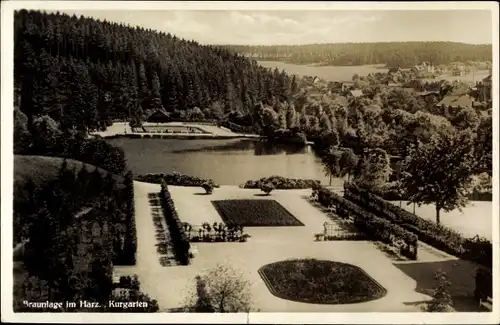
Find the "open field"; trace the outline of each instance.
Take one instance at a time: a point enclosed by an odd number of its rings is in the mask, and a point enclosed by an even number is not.
[[[442,224],[451,228],[464,234],[464,236],[472,237],[476,235],[482,236],[492,241],[492,219],[493,209],[492,202],[488,201],[470,201],[467,207],[463,208],[461,213],[458,209],[448,212],[441,211],[440,216],[441,222]],[[435,205],[424,205],[420,206],[415,205],[415,214],[427,220],[436,221]],[[407,205],[407,201],[402,201],[401,207],[410,212],[413,213],[413,204]],[[399,201],[393,201],[392,203],[399,206]]]
[[[328,66],[306,65],[299,65],[276,61],[258,61],[259,64],[267,68],[283,70],[290,74],[294,74],[300,76],[310,76],[314,77],[316,76],[327,81],[352,81],[353,74],[357,74],[360,76],[366,76],[371,73],[372,74],[379,72],[383,73],[387,73],[388,69],[382,65],[350,66]]]
[[[28,179],[33,180],[36,184],[40,184],[57,177],[64,160],[64,158],[43,156],[21,155],[14,155],[14,184],[24,184]],[[84,164],[82,162],[70,159],[67,159],[68,167],[71,169],[75,169],[76,172],[80,171]],[[85,164],[87,170],[91,172],[95,170],[95,166]],[[120,182],[123,182],[123,177],[114,175],[114,178]],[[108,171],[98,168],[102,175],[105,175]]]

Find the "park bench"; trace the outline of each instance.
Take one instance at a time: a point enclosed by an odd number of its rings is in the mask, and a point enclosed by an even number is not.
[[[484,308],[490,311],[492,311],[492,306],[493,306],[492,302],[492,298],[488,296],[486,299],[481,298],[480,300],[480,304],[479,306],[480,308]]]

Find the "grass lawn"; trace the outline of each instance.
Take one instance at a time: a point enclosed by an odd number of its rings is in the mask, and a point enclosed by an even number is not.
[[[272,293],[279,298],[306,303],[323,304],[343,304],[364,302],[374,300],[382,297],[386,295],[386,290],[374,280],[358,267],[348,264],[324,260],[310,259],[295,259],[269,264],[264,266],[258,271]]]
[[[28,179],[33,180],[35,184],[40,185],[56,178],[64,161],[64,158],[44,156],[22,155],[14,155],[14,171],[13,176],[15,184],[22,186]],[[85,166],[89,172],[93,172],[96,168],[95,166],[71,159],[67,159],[68,167],[78,173],[85,164]],[[119,183],[123,183],[124,177],[117,175],[113,175],[114,179]],[[108,172],[100,168],[97,169],[104,175]]]
[[[236,224],[248,227],[256,227],[299,226],[304,226],[304,224],[297,219],[288,211],[275,200],[218,200],[212,202],[217,211],[220,215],[223,221],[227,224]]]

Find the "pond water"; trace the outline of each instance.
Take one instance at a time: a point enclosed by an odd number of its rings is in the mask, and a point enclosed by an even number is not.
[[[185,140],[173,139],[133,139],[122,138],[108,140],[108,143],[124,148],[128,166],[135,174],[162,173],[171,173],[175,171],[187,175],[210,178],[222,185],[238,185],[243,184],[248,180],[255,180],[272,175],[276,175],[292,178],[303,178],[319,180],[322,184],[329,185],[329,179],[325,175],[319,159],[312,148],[308,146],[275,144],[263,143],[258,140],[248,139]],[[342,186],[343,180],[334,178],[331,185]]]

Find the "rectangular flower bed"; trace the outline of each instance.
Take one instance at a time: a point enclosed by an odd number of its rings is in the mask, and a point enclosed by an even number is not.
[[[288,226],[305,226],[282,206],[277,202],[273,200],[219,200],[217,201],[211,201],[225,223],[229,225],[235,224],[248,227],[269,226],[267,227]]]

